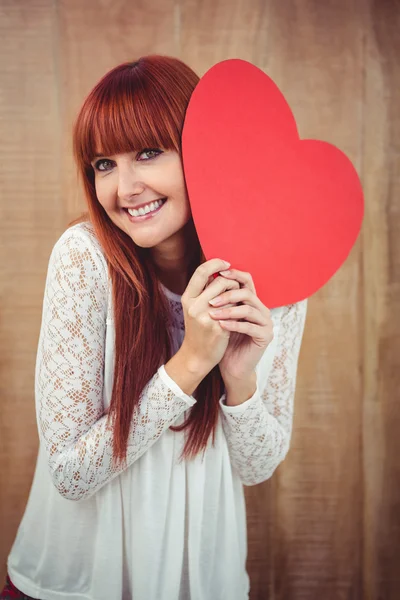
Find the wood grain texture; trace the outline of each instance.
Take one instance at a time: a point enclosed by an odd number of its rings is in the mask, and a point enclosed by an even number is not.
[[[79,0],[59,0],[58,5],[58,25],[59,67],[61,76],[59,93],[61,106],[61,119],[64,168],[61,174],[62,182],[62,197],[67,213],[68,222],[75,218],[85,207],[81,190],[78,186],[75,166],[72,160],[72,128],[75,117],[86,96],[101,77],[114,66],[123,62],[132,61],[145,54],[155,54],[178,55],[179,39],[179,26],[176,8],[173,0],[165,0],[152,3],[115,0],[111,3],[90,1],[84,3]]]
[[[363,237],[363,272],[365,305],[363,331],[364,371],[363,442],[364,512],[363,543],[364,553],[363,575],[366,599],[397,600],[400,596],[400,324],[400,77],[399,67],[400,51],[400,2],[372,1],[368,17],[368,35],[365,40],[365,97],[363,143],[363,183],[368,202]]]
[[[178,56],[201,75],[217,61],[238,57],[253,62],[271,76],[284,93],[296,117],[301,137],[323,139],[337,145],[350,157],[362,178],[367,206],[362,233],[345,264],[325,287],[311,298],[299,363],[292,444],[289,456],[270,481],[245,489],[248,515],[248,569],[251,579],[251,600],[397,600],[400,596],[399,560],[400,556],[400,374],[400,206],[399,202],[400,142],[400,0],[353,0],[329,2],[314,0],[213,0],[157,0],[151,4],[142,2],[91,0],[0,0],[0,162],[0,299],[0,404],[0,583],[4,579],[6,559],[26,503],[35,464],[38,441],[33,396],[34,368],[46,271],[51,248],[68,223],[85,208],[71,153],[71,125],[86,95],[103,74],[116,64],[154,53]]]
[[[59,140],[60,122],[58,113],[56,71],[53,52],[56,41],[56,22],[52,1],[32,0],[28,6],[23,2],[0,1],[0,165],[0,287],[1,291],[0,318],[0,518],[0,582],[4,579],[6,557],[25,507],[32,479],[38,444],[34,401],[33,382],[37,340],[39,332],[45,273],[49,254],[54,241],[55,231],[60,230],[63,220],[64,208],[59,195],[59,175],[60,163],[57,144]]]

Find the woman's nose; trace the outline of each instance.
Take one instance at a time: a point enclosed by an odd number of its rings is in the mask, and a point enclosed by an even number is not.
[[[137,195],[143,192],[145,188],[145,183],[138,177],[138,173],[132,168],[119,168],[118,185],[118,196],[123,199],[129,197],[133,195]]]

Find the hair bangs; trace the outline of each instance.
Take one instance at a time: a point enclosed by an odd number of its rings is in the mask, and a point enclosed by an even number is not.
[[[167,93],[154,84],[147,90],[142,82],[135,84],[135,77],[130,79],[121,77],[104,83],[100,82],[87,99],[82,108],[76,126],[77,137],[80,147],[78,151],[87,168],[91,166],[91,162],[97,155],[106,156],[127,152],[141,151],[145,148],[159,148],[168,150],[172,149],[181,152],[181,130],[184,114],[181,119],[176,120],[176,108],[169,102]]]

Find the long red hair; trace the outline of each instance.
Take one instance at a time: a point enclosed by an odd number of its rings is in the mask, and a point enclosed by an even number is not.
[[[181,156],[181,135],[186,109],[191,95],[199,80],[194,71],[177,58],[150,54],[132,62],[123,63],[112,69],[99,81],[86,98],[75,121],[73,131],[73,151],[78,170],[78,176],[82,180],[88,211],[68,226],[84,221],[90,221],[105,254],[112,283],[115,327],[115,364],[113,389],[108,418],[113,427],[113,461],[126,461],[127,442],[133,414],[137,409],[142,391],[161,365],[166,363],[172,356],[170,333],[167,325],[170,318],[169,302],[161,288],[148,250],[137,246],[129,236],[112,222],[98,200],[96,195],[92,162],[99,142],[103,156],[149,148],[175,149]],[[169,427],[174,431],[188,430],[181,459],[193,457],[206,448],[210,434],[214,443],[219,411],[218,401],[223,391],[223,382],[217,365],[201,382],[194,394],[197,401],[191,409],[188,417],[182,425]],[[193,241],[196,258],[191,269],[191,274],[205,259],[197,235]]]

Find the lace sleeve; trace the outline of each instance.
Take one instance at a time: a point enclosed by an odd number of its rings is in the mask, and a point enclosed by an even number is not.
[[[260,389],[260,381],[258,380],[256,393],[247,401],[237,406],[228,406],[224,404],[225,395],[221,398],[222,422],[233,466],[238,472],[244,485],[254,485],[262,482],[271,477],[276,468],[284,460],[289,448],[292,428],[294,399],[298,359],[305,323],[307,308],[307,299],[300,302],[284,307],[278,334],[277,347],[272,366],[266,385]]]
[[[36,411],[40,442],[47,455],[49,468],[54,484],[62,496],[68,499],[77,500],[88,497],[138,459],[187,408],[195,403],[195,399],[183,393],[167,375],[161,367],[145,387],[141,395],[139,407],[134,416],[128,441],[126,466],[115,467],[112,458],[112,432],[107,423],[107,415],[104,415],[103,382],[108,281],[106,260],[86,233],[71,229],[66,231],[56,243],[50,257],[45,289],[35,375],[35,389]]]

